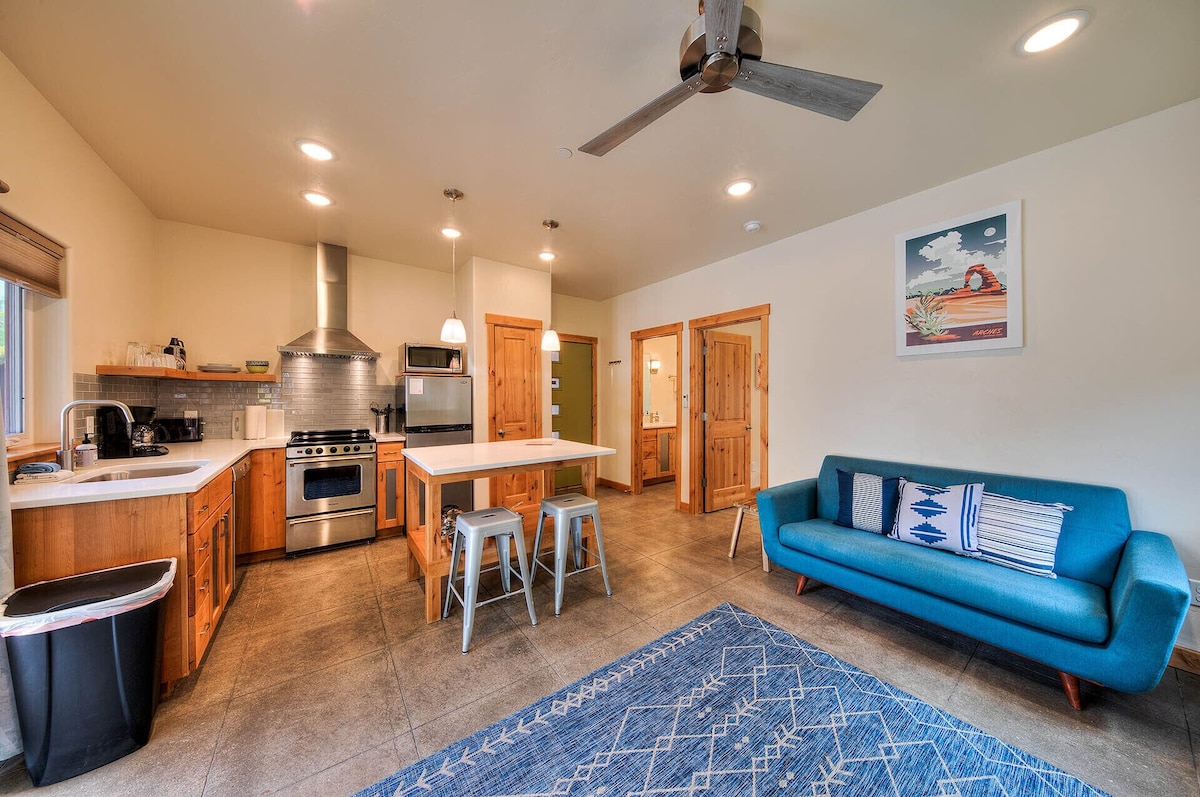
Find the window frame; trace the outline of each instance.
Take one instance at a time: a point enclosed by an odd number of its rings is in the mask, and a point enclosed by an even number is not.
[[[4,331],[6,359],[11,363],[12,359],[10,345],[15,342],[19,353],[19,398],[11,398],[6,392],[4,403],[6,447],[33,443],[32,420],[30,416],[32,379],[32,343],[29,292],[21,285],[12,281],[0,280],[5,294],[5,327]],[[17,407],[20,418],[20,431],[11,434],[7,431],[11,425],[9,407]],[[19,327],[14,335],[10,334],[9,326],[15,318],[19,319]],[[15,314],[11,312],[14,302],[20,310]],[[10,378],[11,371],[6,369],[5,380]]]

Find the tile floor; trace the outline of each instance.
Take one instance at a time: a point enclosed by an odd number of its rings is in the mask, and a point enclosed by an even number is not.
[[[597,572],[569,580],[563,615],[555,619],[549,579],[540,578],[536,590],[540,623],[530,628],[522,600],[506,601],[479,610],[471,654],[460,655],[460,614],[433,626],[423,623],[421,583],[407,581],[404,538],[250,567],[204,664],[159,708],[150,745],[102,769],[36,791],[40,795],[348,795],[559,688],[725,601],[731,601],[983,729],[1049,761],[1116,795],[1200,795],[1195,755],[1200,743],[1200,677],[1171,669],[1155,692],[1135,697],[1090,688],[1081,714],[1068,708],[1053,672],[819,584],[795,598],[794,576],[786,571],[761,572],[756,521],[746,521],[737,559],[726,558],[733,510],[700,517],[676,514],[669,483],[636,497],[601,488],[600,495],[614,596],[605,597]],[[34,790],[19,762],[0,776],[0,794],[24,794]]]

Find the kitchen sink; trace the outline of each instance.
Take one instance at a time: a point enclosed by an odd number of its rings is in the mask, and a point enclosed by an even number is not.
[[[158,478],[185,474],[194,472],[207,465],[208,461],[196,461],[187,463],[154,465],[117,467],[108,468],[101,472],[94,473],[70,479],[68,483],[75,483],[79,484],[88,483]]]

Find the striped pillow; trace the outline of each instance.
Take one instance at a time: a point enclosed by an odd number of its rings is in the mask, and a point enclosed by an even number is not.
[[[1056,578],[1054,570],[1056,550],[1065,512],[1073,508],[1062,504],[1048,504],[1022,500],[985,492],[981,504],[977,531],[979,556],[983,560],[1043,577]]]
[[[898,477],[886,478],[871,474],[849,472],[838,469],[839,499],[838,515],[835,521],[837,525],[875,533],[886,533],[893,527],[899,496],[900,484],[903,480]]]

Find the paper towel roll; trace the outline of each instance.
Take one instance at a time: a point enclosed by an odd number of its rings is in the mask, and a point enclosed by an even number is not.
[[[280,437],[284,436],[284,410],[268,409],[266,413],[266,437],[271,438]]]
[[[245,422],[244,427],[245,439],[261,439],[266,437],[266,408],[261,405],[247,405],[245,409]]]

